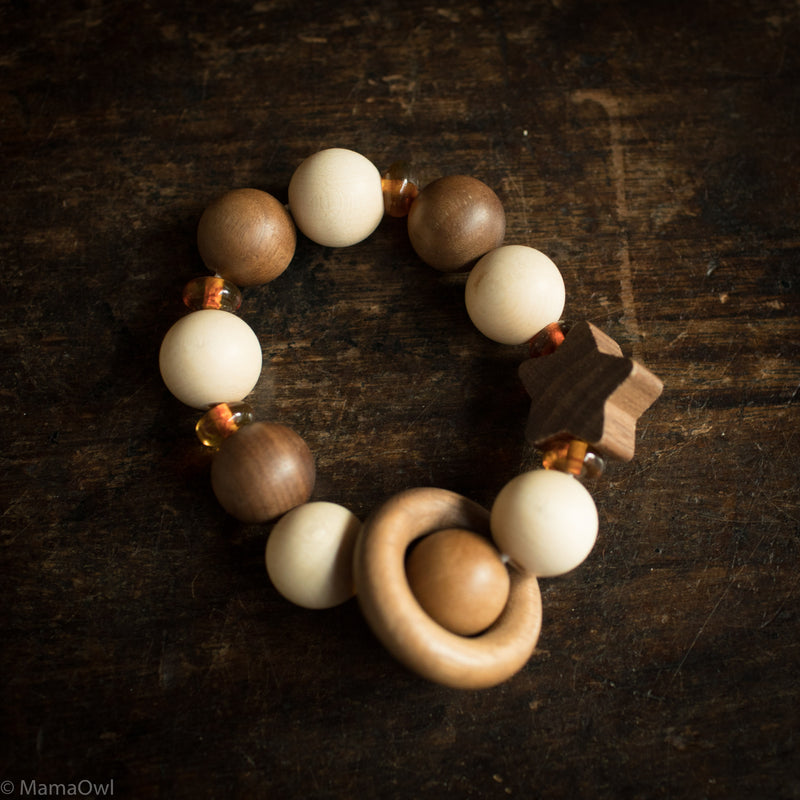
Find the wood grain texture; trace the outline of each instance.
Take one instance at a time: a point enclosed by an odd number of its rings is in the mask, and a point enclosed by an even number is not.
[[[519,376],[533,401],[525,431],[526,439],[545,451],[552,441],[571,437],[585,441],[601,454],[628,462],[634,457],[637,420],[659,397],[663,389],[663,382],[642,364],[624,356],[618,344],[592,324],[584,321],[576,324],[569,332],[564,342],[554,353],[526,360],[520,365]]]
[[[800,793],[796,678],[800,669],[798,446],[800,209],[797,112],[800,107],[800,12],[794,0],[653,3],[379,2],[48,3],[20,0],[0,10],[3,202],[0,206],[2,443],[0,771],[11,780],[113,779],[119,797],[424,797],[792,798]],[[485,692],[455,692],[418,680],[377,644],[353,602],[320,615],[287,605],[264,579],[264,528],[242,527],[221,511],[210,490],[208,458],[193,438],[196,414],[169,397],[158,376],[157,352],[165,331],[182,313],[181,286],[204,269],[194,242],[202,209],[227,188],[252,186],[284,200],[291,173],[304,157],[325,146],[353,147],[383,169],[401,157],[410,160],[422,185],[444,174],[473,174],[497,192],[507,212],[506,242],[532,245],[554,259],[567,283],[566,319],[591,321],[663,380],[667,389],[638,427],[635,459],[590,484],[602,520],[596,549],[574,574],[542,582],[544,621],[536,655],[512,681]],[[259,419],[288,424],[310,444],[319,471],[314,498],[340,502],[363,519],[386,498],[413,485],[445,487],[488,507],[506,481],[539,461],[522,436],[529,402],[516,373],[525,351],[490,343],[471,327],[463,307],[463,277],[432,272],[412,252],[402,220],[385,220],[367,241],[341,252],[299,239],[291,266],[265,289],[246,289],[242,316],[256,329],[269,365],[251,398]]]
[[[209,271],[219,275],[241,287],[261,285],[273,280],[287,268],[294,255],[296,244],[296,232],[293,220],[284,205],[266,192],[245,188],[237,188],[225,193],[210,204],[201,215],[197,229],[197,245],[199,253]]]
[[[314,458],[305,441],[293,430],[281,424],[262,422],[253,422],[225,439],[213,457],[210,470],[211,487],[217,499],[225,510],[244,523],[262,523],[275,520],[288,511],[308,501],[313,491],[316,475]]]
[[[409,210],[407,228],[409,239],[417,255],[428,265],[443,272],[455,272],[468,269],[484,254],[502,245],[505,234],[505,213],[501,202],[493,190],[474,177],[461,175],[447,175],[433,181],[423,188]]]
[[[405,569],[405,556],[410,544],[425,535],[458,527],[489,537],[489,512],[463,496],[436,487],[415,487],[392,496],[375,511],[364,524],[356,544],[354,559],[354,574],[359,605],[374,632],[392,654],[411,669],[428,679],[455,689],[487,689],[507,680],[522,668],[532,654],[540,632],[542,620],[541,597],[536,576],[517,570],[509,570],[510,586],[508,599],[497,621],[477,636],[457,635],[436,622],[421,606],[412,592]]]
[[[485,630],[497,620],[507,603],[509,591],[509,573],[496,548],[486,537],[467,530],[452,528],[438,531],[423,538],[409,550],[405,563],[405,577],[417,602],[432,619],[451,632],[464,636],[473,636]]]

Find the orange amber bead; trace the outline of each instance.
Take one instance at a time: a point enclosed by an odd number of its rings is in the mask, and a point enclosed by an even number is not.
[[[219,448],[223,441],[246,425],[252,423],[254,419],[254,413],[252,407],[245,403],[220,403],[211,408],[196,424],[196,434],[203,445],[215,449]]]
[[[549,324],[538,333],[530,340],[529,351],[530,357],[533,358],[552,354],[564,341],[567,333],[561,323],[554,322]]]
[[[194,278],[186,284],[183,290],[183,302],[190,310],[195,311],[205,309],[215,309],[228,311],[234,313],[240,308],[242,301],[242,293],[236,285],[219,276],[206,276]]]
[[[550,444],[546,449],[542,463],[544,468],[565,472],[576,476],[593,478],[598,477],[603,473],[605,466],[604,460],[597,454],[589,449],[588,443],[579,439],[561,439]]]
[[[392,164],[381,176],[381,182],[383,194],[385,211],[391,217],[402,217],[407,216],[412,203],[419,193],[419,189],[415,179],[411,174],[408,162],[399,161]]]

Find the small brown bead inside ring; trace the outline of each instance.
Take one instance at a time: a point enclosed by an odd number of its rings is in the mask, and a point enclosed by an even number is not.
[[[409,584],[415,597],[429,616],[449,631],[464,636],[471,636],[482,632],[495,622],[507,604],[510,582],[508,571],[495,547],[487,538],[471,531],[449,528],[432,533],[420,539],[410,551],[406,564],[406,572]]]
[[[463,528],[489,537],[489,512],[474,502],[447,490],[432,488],[418,488],[405,491],[389,499],[364,524],[356,546],[354,565],[357,594],[364,615],[375,634],[398,660],[427,679],[455,688],[477,689],[491,687],[506,680],[523,667],[533,652],[541,629],[542,613],[540,592],[535,576],[511,570],[508,602],[498,620],[481,635],[473,637],[460,636],[445,629],[428,616],[412,593],[405,571],[405,553],[411,542],[432,532],[448,528]]]

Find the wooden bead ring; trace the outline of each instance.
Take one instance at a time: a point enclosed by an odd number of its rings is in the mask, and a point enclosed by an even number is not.
[[[482,634],[474,637],[459,636],[443,628],[427,615],[413,595],[405,573],[405,555],[409,544],[422,536],[447,528],[464,528],[489,537],[489,512],[473,501],[447,490],[432,488],[414,488],[393,496],[374,512],[364,524],[356,546],[354,567],[357,596],[364,615],[375,634],[397,659],[426,678],[454,688],[473,689],[487,688],[503,682],[523,667],[533,653],[541,629],[542,615],[541,595],[536,577],[510,569],[510,590],[507,604],[498,620]]]
[[[268,522],[310,500],[316,471],[310,449],[294,432],[278,424],[252,423],[252,409],[240,401],[255,387],[262,364],[261,346],[249,326],[231,316],[241,304],[241,293],[231,280],[248,286],[270,280],[285,271],[294,254],[297,227],[310,239],[328,247],[347,247],[368,237],[384,215],[405,216],[412,247],[424,261],[443,273],[472,268],[465,285],[466,310],[478,329],[491,340],[513,346],[531,342],[531,358],[520,366],[520,377],[533,400],[525,437],[545,450],[543,465],[552,472],[528,472],[508,482],[494,502],[492,516],[481,506],[453,492],[432,488],[410,489],[391,498],[368,518],[355,544],[352,582],[348,573],[336,593],[356,590],[363,613],[375,634],[398,660],[427,679],[455,688],[479,689],[502,683],[524,666],[534,651],[543,619],[537,577],[563,574],[584,559],[597,534],[597,510],[586,489],[572,479],[598,463],[589,447],[626,461],[632,458],[636,418],[661,394],[662,382],[639,364],[623,357],[618,345],[587,322],[574,324],[568,339],[558,322],[565,304],[564,281],[554,262],[536,249],[503,243],[506,222],[501,202],[488,186],[468,176],[445,176],[420,191],[400,161],[381,174],[363,155],[334,147],[307,158],[294,172],[288,188],[291,216],[274,197],[256,189],[233,190],[208,207],[198,226],[198,248],[215,277],[192,280],[184,289],[184,302],[194,313],[176,323],[165,336],[158,359],[163,379],[178,399],[206,412],[195,428],[202,443],[219,449],[212,466],[212,487],[222,506],[244,523]],[[451,528],[469,530],[494,541],[508,561],[508,599],[497,620],[477,636],[459,635],[439,624],[415,597],[405,569],[408,546],[423,536]],[[467,609],[463,614],[476,627],[455,629],[472,631],[484,624]],[[556,498],[555,506],[527,502],[533,496]],[[343,185],[349,200],[341,205]]]

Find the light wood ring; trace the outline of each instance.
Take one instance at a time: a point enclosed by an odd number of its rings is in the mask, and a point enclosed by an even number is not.
[[[433,488],[414,488],[393,496],[374,512],[363,526],[355,549],[354,566],[357,594],[362,611],[374,633],[398,660],[427,679],[455,688],[476,689],[493,686],[507,679],[523,667],[533,652],[541,629],[542,613],[540,590],[535,576],[510,569],[510,590],[507,605],[498,619],[486,632],[474,637],[463,637],[447,631],[428,616],[416,600],[408,584],[405,569],[405,555],[409,544],[419,537],[446,528],[465,528],[489,537],[489,512],[478,504],[450,491]]]

